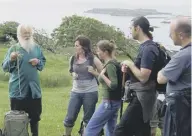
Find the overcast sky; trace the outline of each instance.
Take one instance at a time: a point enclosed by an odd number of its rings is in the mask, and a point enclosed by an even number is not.
[[[63,17],[78,13],[78,15],[89,9],[96,8],[124,8],[129,9],[142,8],[146,8],[155,9],[161,12],[169,12],[173,14],[180,15],[180,14],[185,15],[191,15],[191,0],[0,0],[0,23],[7,21],[15,21],[21,23],[26,23],[31,25],[38,29],[45,29],[49,33],[51,33],[53,29],[59,26],[61,22]],[[127,19],[128,17],[123,18],[123,22],[120,21],[108,16],[107,18],[101,16],[101,20],[109,23],[109,22],[118,27],[122,28],[122,30],[127,31],[127,24],[129,23]],[[163,37],[158,35],[159,33],[163,33],[169,29],[165,27],[161,28],[163,29],[156,30],[158,34],[156,35],[159,40],[159,36],[161,42],[165,40],[166,44],[173,44],[168,37],[168,35]],[[155,22],[160,25],[158,21]],[[166,42],[169,40],[171,42]]]
[[[22,17],[27,15],[32,16],[39,16],[39,14],[43,16],[48,16],[52,14],[59,16],[60,14],[65,15],[69,15],[70,12],[82,12],[82,10],[85,10],[93,8],[99,8],[97,7],[104,8],[151,8],[156,9],[159,11],[166,12],[170,12],[174,14],[190,14],[191,12],[191,0],[0,0],[0,23],[3,20],[17,19],[17,17]]]
[[[1,3],[23,3],[21,4],[28,3],[33,3],[37,4],[42,3],[40,4],[56,3],[54,4],[61,3],[78,3],[78,4],[85,3],[93,3],[122,3],[127,4],[131,6],[168,6],[166,5],[174,6],[178,6],[182,7],[183,6],[190,7],[191,3],[191,0],[67,0],[69,1],[61,0],[0,0]],[[1,4],[0,7],[2,6]]]
[[[0,23],[4,21],[11,21],[9,20],[17,21],[21,23],[31,23],[36,26],[40,27],[44,27],[44,26],[53,28],[61,22],[62,17],[76,13],[85,11],[92,8],[145,8],[149,8],[156,9],[159,11],[166,12],[170,12],[174,14],[185,14],[189,15],[190,14],[191,6],[191,0],[67,0],[13,0],[0,0]]]

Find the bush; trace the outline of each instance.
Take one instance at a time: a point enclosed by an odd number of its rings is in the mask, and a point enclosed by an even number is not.
[[[13,40],[17,40],[17,34],[16,36],[17,30],[17,26],[18,28],[19,23],[14,21],[7,21],[0,24],[0,41],[7,42],[5,41],[9,41],[11,37],[15,39]]]
[[[60,72],[61,73],[57,72],[49,71],[46,70],[40,74],[40,77],[41,87],[51,88],[56,87],[65,87],[71,85],[71,79],[70,75],[65,75],[64,73]],[[3,73],[1,70],[0,73],[0,81],[4,81],[8,83],[9,79],[9,74],[7,73]]]

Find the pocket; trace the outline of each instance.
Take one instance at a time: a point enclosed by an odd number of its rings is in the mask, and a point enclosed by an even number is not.
[[[110,102],[108,101],[104,101],[103,104],[105,110],[111,110],[112,108],[112,106]]]
[[[33,99],[37,98],[41,98],[41,91],[40,87],[35,81],[31,81],[29,84],[32,96]]]
[[[165,100],[162,102],[158,104],[160,105],[158,111],[158,115],[160,118],[165,116],[167,105],[166,106],[166,101]]]
[[[94,91],[96,92],[90,92],[92,95],[92,102],[93,100],[96,104],[98,101],[98,91]]]

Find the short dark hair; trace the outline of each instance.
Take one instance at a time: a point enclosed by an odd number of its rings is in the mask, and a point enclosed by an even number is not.
[[[154,31],[154,28],[150,26],[150,24],[148,20],[148,19],[143,16],[139,16],[141,17],[137,17],[132,20],[133,22],[134,27],[139,26],[140,26],[140,27],[145,34],[151,39],[153,39],[153,37],[151,33],[149,33]]]
[[[175,31],[184,33],[187,37],[191,37],[191,20],[187,21],[184,21],[178,22],[178,25],[177,23]]]

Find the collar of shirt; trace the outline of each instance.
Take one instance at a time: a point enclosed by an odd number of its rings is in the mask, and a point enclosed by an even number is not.
[[[182,50],[192,45],[191,44],[190,42],[189,44],[188,44],[184,47],[179,50]]]

